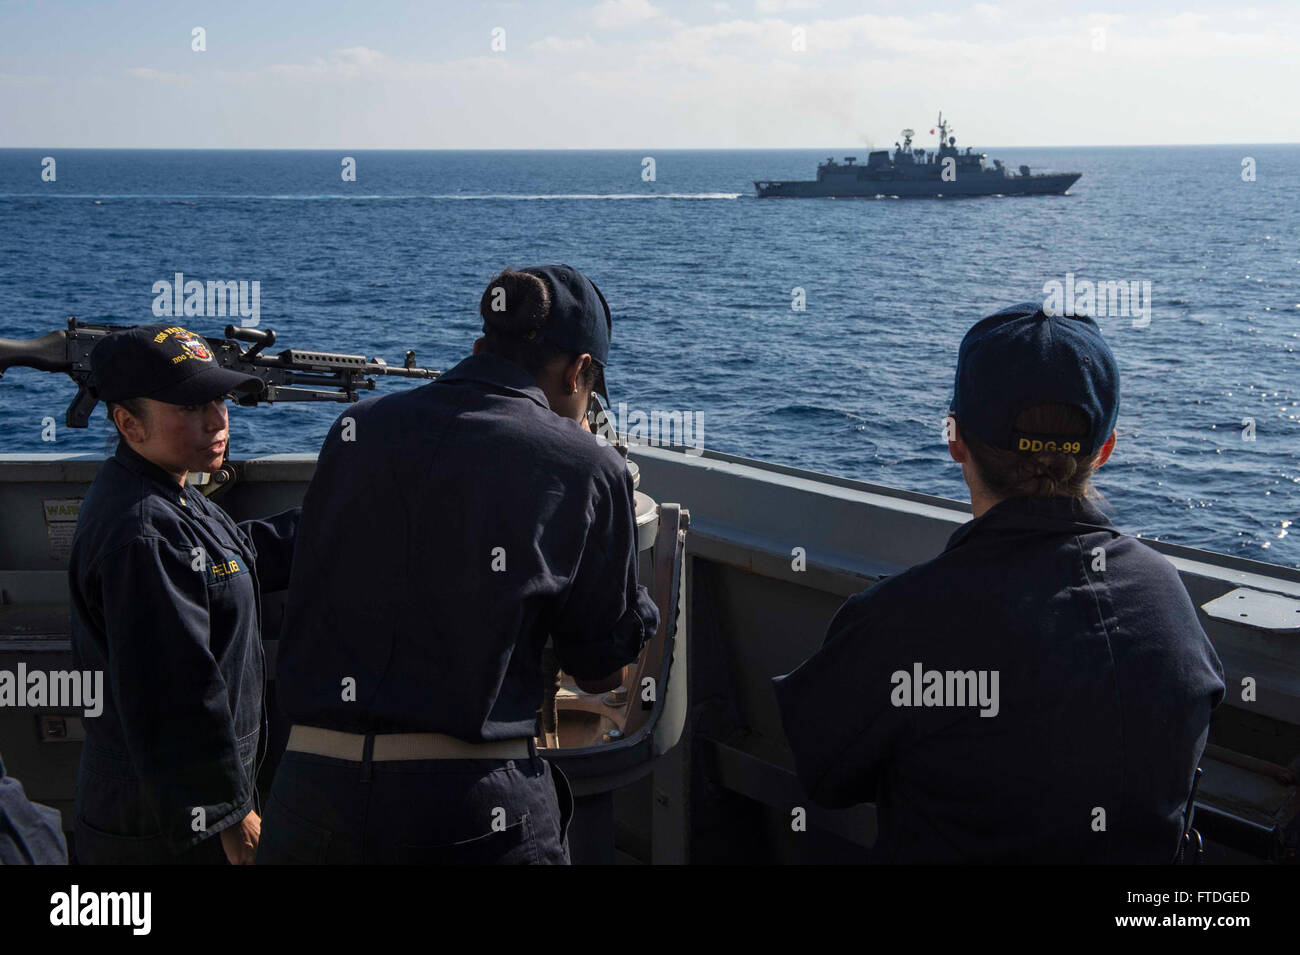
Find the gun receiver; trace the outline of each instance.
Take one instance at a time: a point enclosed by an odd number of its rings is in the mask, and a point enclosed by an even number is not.
[[[226,326],[224,338],[204,337],[217,364],[261,379],[261,392],[238,397],[237,403],[247,406],[287,401],[326,401],[355,402],[361,391],[375,389],[375,375],[435,380],[441,372],[417,367],[414,351],[407,351],[403,366],[391,366],[379,358],[289,348],[271,356],[263,352],[276,341],[275,331]],[[90,354],[102,338],[132,326],[84,323],[71,316],[66,331],[57,331],[36,339],[24,340],[0,339],[0,378],[7,369],[16,366],[69,374],[79,389],[65,415],[68,427],[85,428],[98,399],[90,363]],[[252,344],[246,350],[240,342]]]

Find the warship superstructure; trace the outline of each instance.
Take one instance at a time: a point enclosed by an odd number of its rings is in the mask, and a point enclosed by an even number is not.
[[[757,198],[832,198],[919,197],[923,198],[1063,194],[1081,177],[1081,173],[1033,174],[1028,165],[1021,165],[1014,175],[997,158],[990,167],[985,165],[986,154],[958,150],[953,129],[940,114],[937,123],[940,146],[935,151],[913,146],[914,129],[903,129],[901,143],[896,142],[892,157],[888,149],[869,152],[866,164],[860,164],[855,156],[845,157],[843,162],[836,162],[833,157],[818,165],[816,181],[754,180]]]

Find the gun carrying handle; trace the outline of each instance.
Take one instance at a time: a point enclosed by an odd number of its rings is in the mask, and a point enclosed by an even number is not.
[[[56,331],[35,339],[22,340],[0,339],[0,376],[10,367],[30,367],[38,370],[54,372],[68,371],[70,366],[67,358],[66,331]]]
[[[231,325],[227,325],[225,330],[226,338],[253,343],[243,357],[246,361],[250,361],[254,358],[264,349],[275,342],[276,338],[274,330],[260,330]]]

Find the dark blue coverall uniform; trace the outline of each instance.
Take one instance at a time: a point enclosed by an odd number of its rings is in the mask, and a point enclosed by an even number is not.
[[[633,488],[624,460],[573,421],[555,415],[532,375],[511,361],[484,354],[467,358],[433,384],[355,404],[331,427],[307,493],[277,661],[277,699],[291,722],[355,734],[443,733],[470,743],[534,738],[543,689],[540,654],[549,634],[563,670],[580,679],[603,677],[632,661],[658,624],[658,609],[638,581]],[[355,762],[291,750],[285,753],[269,796],[258,863],[524,862],[565,863],[571,798],[562,774],[534,753],[527,759],[428,759]],[[505,810],[504,828],[494,827],[493,809]]]
[[[79,862],[91,864],[168,863],[221,863],[226,860],[217,834],[254,809],[254,764],[263,716],[264,667],[259,593],[287,587],[299,509],[295,508],[264,521],[235,522],[223,510],[120,442],[116,454],[104,463],[83,502],[69,568],[72,602],[72,645],[76,667],[105,672],[106,698],[101,716],[87,720],[76,792],[75,853]]]
[[[1150,547],[1117,531],[1094,505],[1062,497],[1007,499],[956,531],[942,554],[848,600],[833,619],[820,652],[774,684],[799,776],[813,801],[834,809],[875,800],[880,830],[871,858],[880,862],[1169,863],[1178,847],[1194,771],[1206,743],[1211,711],[1224,695],[1222,668],[1173,565]],[[895,706],[894,700],[918,701],[893,674],[916,674],[916,663],[926,671],[999,671],[997,715],[984,717],[977,706]],[[1104,550],[1104,571],[1094,552]]]
[[[36,864],[41,865],[61,865],[67,863],[67,849],[61,826],[61,814],[55,809],[28,800],[19,781],[5,774],[3,763],[0,761],[0,865]]]

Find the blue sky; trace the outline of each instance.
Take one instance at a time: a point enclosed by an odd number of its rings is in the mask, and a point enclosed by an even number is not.
[[[402,2],[44,3],[0,0],[0,147],[383,148],[703,148],[891,145],[902,126],[929,129],[939,108],[955,119],[963,144],[1000,146],[1300,142],[1300,4],[1061,3],[1039,2],[848,3],[837,0],[597,0],[593,2]],[[206,51],[191,49],[194,27],[205,30]],[[504,31],[504,51],[491,48],[497,29]]]

